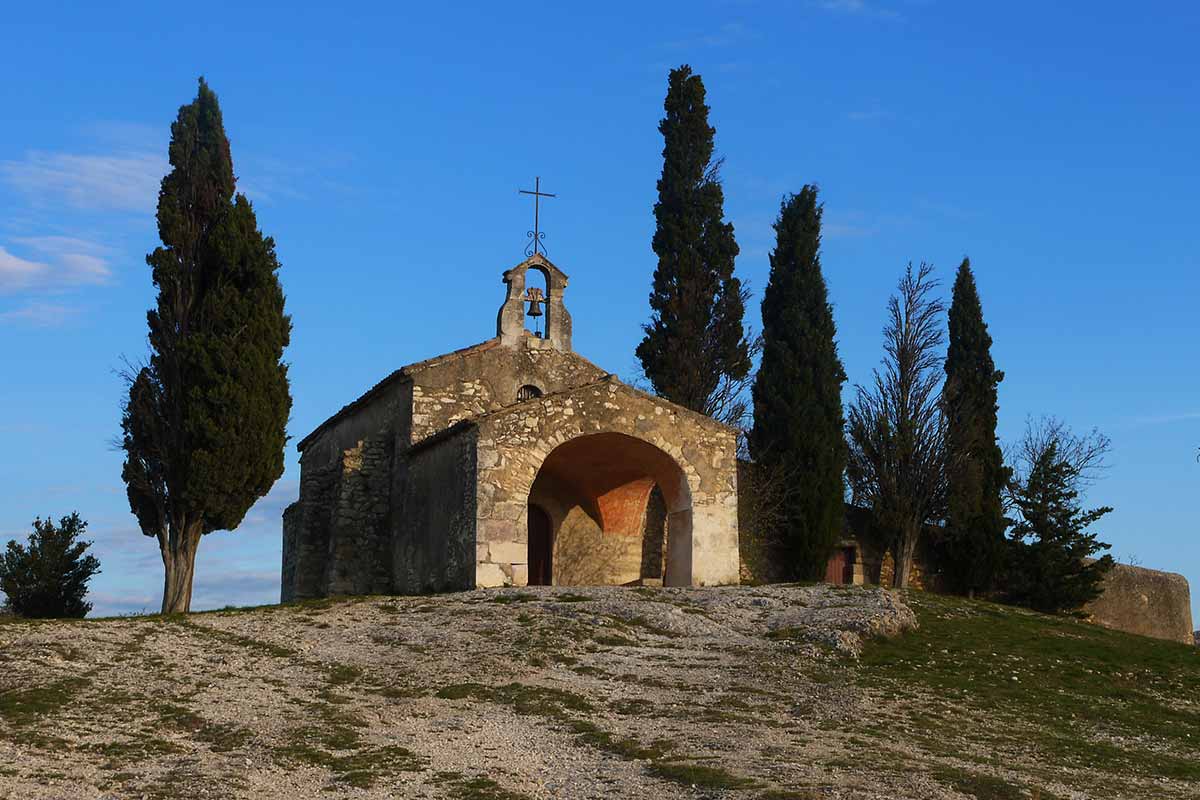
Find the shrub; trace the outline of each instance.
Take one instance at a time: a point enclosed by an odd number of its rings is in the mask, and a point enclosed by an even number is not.
[[[12,613],[29,618],[83,618],[93,606],[84,600],[90,578],[99,572],[99,560],[84,553],[92,543],[78,540],[88,526],[75,512],[62,518],[56,527],[51,519],[36,519],[26,546],[14,540],[8,542],[6,551],[0,555],[0,589],[7,597],[5,605]]]

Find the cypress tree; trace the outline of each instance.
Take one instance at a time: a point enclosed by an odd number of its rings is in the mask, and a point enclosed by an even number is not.
[[[847,459],[841,389],[847,378],[837,352],[835,324],[820,260],[822,205],[818,203],[818,187],[806,185],[799,194],[784,198],[775,227],[777,243],[770,257],[770,275],[762,303],[763,357],[753,386],[754,424],[749,437],[750,452],[762,471],[785,488],[780,516],[781,528],[772,538],[782,546],[786,571],[799,580],[821,578],[829,557],[841,537],[844,517],[844,473]]]
[[[942,546],[943,566],[951,587],[968,594],[993,590],[1005,557],[1005,520],[1001,495],[1012,473],[1005,466],[996,435],[997,417],[997,387],[1004,375],[996,369],[990,352],[991,342],[969,260],[965,257],[957,272],[949,315],[949,342],[945,368],[946,378],[943,395],[947,426],[948,459],[946,529]]]
[[[718,404],[714,397],[723,381],[744,379],[750,370],[749,346],[742,325],[745,298],[739,281],[733,273],[737,247],[732,224],[724,221],[723,190],[719,180],[720,161],[712,160],[715,130],[709,124],[703,81],[686,64],[671,71],[660,130],[664,138],[663,165],[654,212],[657,223],[652,245],[658,259],[650,296],[651,322],[643,326],[646,335],[635,351],[656,394],[701,413],[712,414]]]
[[[146,257],[158,293],[156,306],[148,312],[150,359],[132,376],[122,418],[123,474],[130,506],[144,534],[157,540],[165,570],[162,612],[187,612],[190,606],[196,549],[203,534],[236,528],[249,508],[282,475],[286,424],[291,404],[286,367],[281,360],[290,335],[273,240],[260,233],[251,203],[235,189],[232,158],[216,96],[201,77],[196,100],[182,107],[171,129],[170,172],[162,181],[156,213],[162,246]]]

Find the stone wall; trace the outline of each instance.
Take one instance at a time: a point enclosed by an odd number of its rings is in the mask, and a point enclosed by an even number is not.
[[[300,501],[289,506],[284,515],[284,529],[283,568],[281,584],[281,602],[325,596],[331,524],[336,497],[340,465],[334,464],[301,468]]]
[[[404,494],[402,505],[405,523],[398,527],[394,543],[393,566],[393,585],[396,592],[406,594],[470,589],[475,587],[475,536],[477,488],[474,478],[476,471],[476,432],[469,425],[409,451],[402,465]]]
[[[1140,635],[1190,644],[1194,641],[1193,636],[1189,587],[1186,579],[1181,575],[1120,564],[1116,564],[1104,579],[1104,595],[1083,608],[1091,621],[1106,627]]]
[[[570,510],[558,529],[553,549],[553,584],[562,586],[619,585],[637,582],[641,576],[642,536],[618,532],[606,532],[578,505]]]
[[[381,594],[391,590],[391,558],[390,491],[394,438],[386,433],[359,442],[343,453],[337,487],[336,503],[331,520],[331,529],[325,595]]]
[[[334,595],[384,593],[391,589],[390,506],[391,463],[394,438],[385,435],[357,442],[331,464],[302,466],[300,500],[289,506],[284,515],[283,564],[281,579],[281,601]]]
[[[437,359],[407,368],[413,382],[411,443],[415,443],[462,420],[516,404],[518,390],[525,385],[535,386],[545,395],[596,381],[606,373],[576,354],[535,346],[542,341],[530,337],[525,344],[532,346],[504,347],[495,340],[444,359]]]

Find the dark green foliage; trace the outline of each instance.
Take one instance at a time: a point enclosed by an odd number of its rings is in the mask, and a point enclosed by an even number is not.
[[[1109,554],[1090,562],[1091,556],[1110,547],[1085,530],[1113,509],[1105,507],[1085,511],[1080,507],[1078,486],[1079,470],[1070,458],[1061,454],[1059,441],[1050,441],[1032,462],[1028,475],[1013,491],[1013,500],[1022,516],[1010,532],[1014,548],[1012,568],[1006,586],[1007,598],[1012,602],[1049,613],[1074,610],[1101,594],[1100,582],[1115,563]]]
[[[75,513],[61,518],[57,526],[49,519],[36,519],[26,546],[14,541],[8,542],[6,551],[0,555],[0,589],[7,597],[5,605],[16,615],[32,618],[83,618],[93,606],[84,600],[90,578],[100,572],[100,563],[93,555],[84,555],[91,542],[79,541],[88,524]]]
[[[272,238],[261,235],[250,202],[241,194],[234,196],[235,177],[217,98],[202,79],[196,101],[182,107],[173,126],[169,153],[172,170],[162,181],[157,218],[162,245],[147,257],[158,294],[156,307],[148,313],[151,358],[130,380],[130,394],[122,419],[122,444],[127,456],[123,471],[129,502],[144,534],[157,538],[167,570],[163,611],[186,611],[190,602],[192,566],[199,537],[212,531],[235,529],[253,502],[266,493],[282,472],[285,427],[291,405],[286,367],[280,360],[291,335]]]
[[[663,165],[654,212],[657,224],[652,246],[658,258],[650,300],[652,316],[636,352],[656,394],[699,412],[722,417],[735,403],[722,387],[747,377],[750,367],[749,347],[742,324],[746,295],[733,271],[738,250],[732,224],[724,221],[723,192],[718,173],[721,161],[713,161],[714,130],[709,124],[703,81],[685,65],[670,72],[664,117],[658,127],[664,138]]]
[[[786,574],[793,579],[814,579],[822,577],[828,558],[842,536],[845,490],[843,476],[847,459],[841,391],[846,376],[835,345],[836,329],[820,260],[822,206],[817,202],[818,188],[807,184],[799,194],[784,198],[775,227],[777,243],[770,256],[771,272],[762,304],[763,332],[763,358],[753,386],[754,424],[749,436],[750,453],[764,472],[785,486],[780,509],[779,529],[771,538],[781,544]]]
[[[949,345],[945,365],[946,379],[943,390],[943,402],[947,423],[947,445],[949,469],[947,476],[947,513],[944,537],[938,548],[939,564],[950,588],[963,593],[987,592],[994,588],[1006,556],[1005,521],[1001,495],[1011,476],[996,437],[997,415],[997,386],[1004,376],[995,367],[990,351],[992,340],[988,332],[969,259],[964,259],[957,273],[949,315]]]

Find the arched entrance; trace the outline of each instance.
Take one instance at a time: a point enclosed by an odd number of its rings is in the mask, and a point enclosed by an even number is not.
[[[554,585],[613,585],[661,582],[665,585],[690,585],[692,578],[692,514],[690,493],[684,473],[670,455],[644,440],[616,432],[580,436],[558,446],[545,458],[529,491],[529,584],[544,576]],[[537,515],[543,515],[549,520],[550,560],[544,570],[534,556],[545,540],[538,538],[535,549],[535,527],[544,523]]]

